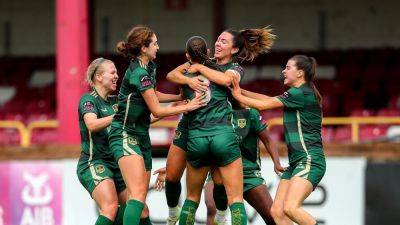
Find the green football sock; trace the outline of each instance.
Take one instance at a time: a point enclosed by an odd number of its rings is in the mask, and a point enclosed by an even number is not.
[[[120,204],[120,207],[119,205],[118,210],[113,224],[116,225],[123,225],[123,219],[124,213],[126,206],[126,204]]]
[[[221,211],[225,211],[227,209],[228,205],[227,197],[226,192],[224,186],[225,185],[215,184],[214,183],[213,196],[215,203],[217,209]]]
[[[179,220],[179,225],[194,225],[195,221],[195,214],[198,207],[199,203],[186,199],[183,206],[182,205],[182,209]]]
[[[231,216],[231,224],[234,225],[246,225],[247,223],[247,217],[243,202],[235,202],[230,206]]]
[[[145,217],[147,218],[141,218],[139,224],[140,225],[152,225],[151,221],[149,217]]]
[[[176,182],[165,181],[165,192],[167,201],[167,205],[171,208],[178,206],[179,199],[181,192],[181,185],[180,181]]]
[[[135,225],[139,224],[140,220],[140,216],[144,207],[144,204],[141,202],[133,199],[128,201],[124,212],[123,220],[123,224],[126,225]]]
[[[95,225],[112,225],[113,223],[113,221],[112,221],[108,218],[102,215],[99,215],[96,221]]]

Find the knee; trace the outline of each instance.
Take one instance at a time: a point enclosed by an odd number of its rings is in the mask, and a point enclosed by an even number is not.
[[[206,201],[207,215],[207,217],[214,217],[216,214],[216,209],[215,204],[210,203]]]
[[[141,214],[141,218],[145,218],[149,217],[149,210],[147,206],[147,204],[145,204]]]
[[[292,204],[289,202],[288,202],[284,204],[283,210],[286,216],[290,217],[294,217],[293,216],[297,208],[294,204]]]
[[[116,199],[115,201],[111,201],[104,204],[100,206],[101,208],[101,214],[110,216],[110,217],[114,218],[117,212],[118,208],[118,203]]]
[[[166,176],[165,180],[169,182],[180,182],[181,176],[182,176],[179,172],[178,170],[181,170],[178,168],[174,168],[177,166],[173,165],[170,165],[172,166],[167,165],[166,170]]]
[[[277,219],[281,218],[285,216],[284,211],[282,206],[280,206],[273,204],[270,211],[271,216],[275,219]]]
[[[138,200],[142,202],[146,199],[147,192],[147,188],[143,187],[135,187],[131,192],[130,190],[129,196],[129,200],[134,199]]]

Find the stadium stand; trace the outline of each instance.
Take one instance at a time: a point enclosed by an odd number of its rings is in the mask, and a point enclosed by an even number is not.
[[[322,78],[317,79],[316,84],[324,98],[323,104],[324,116],[340,116],[363,117],[375,116],[394,117],[400,117],[400,91],[398,87],[398,78],[400,74],[400,50],[381,49],[369,50],[353,49],[355,50],[335,50],[305,53],[316,57],[321,67],[320,73]],[[16,120],[28,124],[33,121],[43,121],[55,119],[56,112],[55,75],[55,60],[53,56],[45,56],[43,57],[2,57],[0,61],[0,120]],[[279,73],[284,64],[293,52],[280,52],[272,52],[258,59],[251,65],[244,65],[248,76],[243,82],[243,88],[257,92],[274,96],[285,91]],[[167,81],[164,76],[176,66],[183,62],[184,58],[183,53],[170,53],[168,54],[160,54],[157,60],[158,66],[158,87],[161,91],[171,93],[179,93],[179,87]],[[336,127],[323,127],[323,137],[325,142],[340,141],[351,141],[351,126],[338,126]],[[389,126],[385,125],[360,125],[360,140],[364,141],[381,139],[386,136]],[[32,135],[32,143],[39,144],[56,142],[56,134],[48,129],[36,129]],[[18,131],[11,129],[0,129],[0,145],[12,145],[20,143]],[[128,63],[114,55],[107,56],[115,61],[121,78]],[[264,120],[282,116],[281,109],[263,112]],[[282,140],[282,128],[273,127],[270,132],[273,140]],[[174,132],[171,127],[170,132]]]

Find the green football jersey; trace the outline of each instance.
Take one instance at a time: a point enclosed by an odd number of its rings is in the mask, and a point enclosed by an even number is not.
[[[232,124],[232,108],[228,98],[231,94],[230,95],[230,90],[226,87],[210,82],[209,88],[211,94],[211,98],[207,105],[196,110],[188,113],[189,119],[189,138],[196,137],[210,136],[214,135],[229,132],[234,132]],[[241,76],[243,75],[243,69],[236,63],[231,62],[224,65],[218,65],[214,64],[206,65],[214,69],[217,69],[222,72],[229,70],[233,71]],[[184,95],[190,98],[194,97],[193,91],[191,91],[184,87]],[[197,75],[189,74],[185,75],[192,77]]]
[[[140,60],[136,59],[137,60],[132,60],[126,72],[122,82],[118,97],[118,111],[114,117],[112,124],[113,127],[121,128],[129,133],[134,134],[143,135],[148,134],[150,123],[150,112],[141,94],[143,92],[151,88],[155,89],[156,85],[156,80],[155,76],[156,72],[156,67],[155,63],[151,61],[148,65],[144,65]]]
[[[285,141],[288,148],[289,162],[295,162],[301,158],[310,154],[323,154],[323,150],[321,134],[322,110],[311,87],[307,84],[304,84],[298,88],[292,87],[281,95],[277,97],[284,105],[284,109],[283,120]]]
[[[233,111],[233,122],[235,129],[236,133],[239,138],[240,148],[242,156],[243,167],[243,171],[260,170],[261,168],[260,154],[259,145],[258,146],[259,141],[258,134],[266,129],[267,125],[262,121],[262,118],[257,110],[251,108],[247,109],[237,110]]]
[[[81,160],[85,160],[102,159],[112,157],[112,155],[109,150],[108,138],[110,126],[100,131],[93,133],[89,132],[83,118],[86,113],[93,113],[97,115],[97,118],[103,118],[112,115],[116,113],[118,108],[116,96],[109,96],[107,100],[106,100],[99,96],[95,89],[90,93],[84,94],[80,99],[78,108],[79,118],[79,122],[81,138]]]

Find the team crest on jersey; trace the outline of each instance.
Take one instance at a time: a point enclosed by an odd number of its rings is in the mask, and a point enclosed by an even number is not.
[[[137,145],[137,141],[135,137],[128,137],[128,144],[133,145]]]
[[[247,122],[246,119],[238,119],[237,122],[238,122],[238,126],[241,128],[244,128],[245,127]]]
[[[178,130],[175,131],[174,139],[179,139],[182,133]]]
[[[118,104],[114,104],[113,106],[112,104],[112,107],[115,113],[116,112],[118,111]]]
[[[257,170],[257,171],[254,172],[254,175],[257,177],[261,177],[261,172]]]
[[[280,98],[286,99],[290,97],[291,96],[289,92],[285,92],[279,96],[282,97]]]
[[[83,110],[86,111],[92,111],[94,110],[94,106],[93,102],[89,101],[88,101],[84,103],[83,106]]]
[[[96,173],[102,173],[106,170],[105,169],[104,165],[96,165],[95,167]]]

